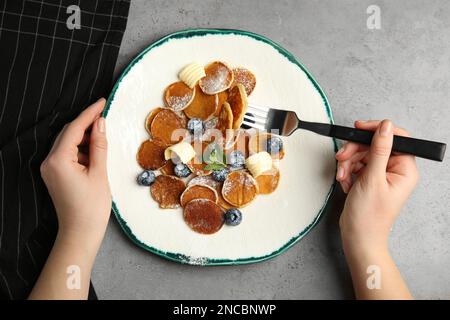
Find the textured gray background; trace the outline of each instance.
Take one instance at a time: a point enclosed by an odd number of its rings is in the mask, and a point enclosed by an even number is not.
[[[258,0],[187,0],[183,1],[165,0],[152,1],[134,0],[116,70],[117,76],[134,56],[154,41],[169,33],[186,28],[205,27],[237,28],[260,33],[279,43],[299,58],[318,80],[330,100],[336,122],[340,124],[351,125],[355,119],[374,119],[389,118],[418,137],[448,141],[450,116],[449,108],[450,80],[450,1],[424,0],[380,1],[345,0],[309,1],[287,0],[282,1]],[[337,221],[344,199],[342,193],[337,191],[327,209],[327,214],[318,226],[298,244],[277,258],[260,264],[234,267],[191,267],[169,262],[135,247],[124,235],[115,221],[111,219],[105,240],[96,262],[93,275],[93,282],[101,299],[223,299],[272,299],[353,299],[352,286],[341,247]],[[448,155],[443,164],[417,160],[421,173],[421,181],[394,227],[391,238],[391,252],[416,298],[430,299],[450,299],[450,228],[449,207],[450,160]],[[368,30],[366,26],[366,9],[371,3],[381,6],[382,30]]]

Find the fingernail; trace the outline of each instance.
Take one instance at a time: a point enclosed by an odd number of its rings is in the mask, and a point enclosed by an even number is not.
[[[345,149],[345,145],[341,147],[336,154],[337,155],[339,155],[343,153]]]
[[[345,171],[343,167],[341,166],[338,167],[337,175],[337,179],[339,180],[343,178],[344,176]]]
[[[105,131],[105,118],[102,117],[98,119],[97,124],[99,132],[104,133]]]
[[[387,120],[384,120],[381,125],[380,131],[380,135],[383,136],[387,136],[391,133],[392,129],[392,125],[391,121]]]
[[[98,99],[96,103],[101,101],[105,98],[102,97]]]

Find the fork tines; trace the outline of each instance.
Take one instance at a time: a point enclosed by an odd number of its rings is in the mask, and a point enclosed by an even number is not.
[[[248,105],[247,112],[244,116],[243,126],[244,125],[253,128],[261,130],[265,130],[266,128],[268,114],[270,110],[270,108],[254,105]]]

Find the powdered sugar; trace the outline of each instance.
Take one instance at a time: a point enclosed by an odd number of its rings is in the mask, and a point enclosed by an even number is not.
[[[199,84],[202,90],[207,94],[215,94],[224,91],[229,88],[232,82],[233,77],[232,72],[229,67],[224,64],[220,62],[214,62],[206,67],[206,76],[200,80]]]
[[[234,81],[233,85],[239,83],[243,85],[247,94],[249,97],[255,88],[256,84],[256,77],[249,70],[245,68],[240,67],[238,68],[234,68],[233,71],[234,77]]]
[[[192,94],[186,94],[183,96],[172,96],[168,97],[168,103],[171,109],[172,109],[175,111],[180,111],[187,107],[189,102],[192,100]]]
[[[212,177],[208,175],[209,176],[197,176],[193,178],[188,182],[188,186],[197,185],[205,185],[213,188],[217,190],[217,189],[220,185],[220,182],[215,181]]]

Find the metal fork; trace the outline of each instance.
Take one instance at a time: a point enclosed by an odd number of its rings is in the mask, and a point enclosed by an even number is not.
[[[295,112],[264,107],[253,105],[249,105],[246,113],[244,117],[243,125],[249,127],[261,130],[267,130],[276,131],[277,135],[289,136],[298,129],[303,129],[314,132],[321,135],[368,145],[370,146],[374,132],[354,128],[330,124],[303,121],[299,119]],[[392,151],[409,154],[435,161],[443,161],[447,144],[443,143],[394,135]]]

